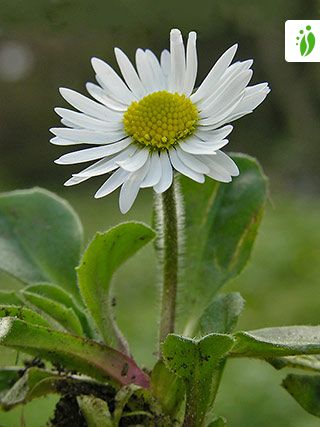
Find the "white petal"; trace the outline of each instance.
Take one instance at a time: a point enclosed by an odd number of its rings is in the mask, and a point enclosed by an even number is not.
[[[102,185],[96,193],[94,197],[96,198],[100,198],[105,196],[111,193],[123,184],[128,175],[128,172],[127,172],[122,169],[118,169],[117,171],[113,173],[109,179]]]
[[[80,111],[93,117],[104,120],[108,120],[108,117],[114,117],[114,113],[109,110],[104,106],[70,89],[64,88],[60,88],[59,90],[64,99],[68,102],[75,108]]]
[[[136,64],[139,75],[143,85],[146,89],[148,93],[153,92],[157,90],[157,87],[154,80],[153,72],[146,54],[142,49],[137,49],[136,54]]]
[[[245,91],[245,94],[248,95],[252,95],[253,93],[257,93],[263,91],[267,91],[269,94],[270,90],[270,89],[267,82],[262,83],[251,86],[248,86]]]
[[[164,90],[166,87],[166,83],[165,76],[163,72],[159,62],[157,58],[152,51],[147,49],[145,52],[145,56],[146,55],[153,73],[154,81],[157,87],[157,90]]]
[[[235,54],[239,45],[235,44],[224,53],[218,60],[213,67],[196,92],[191,97],[192,102],[198,102],[212,92],[215,86],[232,61]]]
[[[131,144],[131,138],[126,138],[126,139],[116,143],[105,146],[86,149],[75,151],[62,156],[54,162],[60,164],[75,164],[100,159],[107,156],[118,153]]]
[[[65,126],[70,128],[81,129],[81,126],[78,125],[73,122],[69,121],[70,120],[64,119],[62,117],[61,122],[61,124]],[[78,113],[81,114],[83,113]]]
[[[118,168],[119,166],[117,162],[123,160],[127,158],[134,153],[137,149],[135,146],[131,145],[125,149],[121,152],[111,158],[109,156],[100,160],[77,174],[73,174],[73,177],[83,177],[88,178],[105,174],[114,170]]]
[[[166,85],[167,89],[169,86],[169,78],[171,66],[171,62],[170,55],[169,51],[165,49],[165,50],[162,51],[161,55],[160,64],[161,62],[161,67],[163,71],[165,77]]]
[[[252,88],[249,87],[244,90],[245,95],[230,113],[225,116],[222,120],[210,126],[202,126],[208,129],[215,129],[226,124],[236,120],[248,114],[252,113],[253,109],[255,109],[266,97],[270,91],[270,88],[265,87],[259,91],[255,92],[250,90],[248,95],[247,90]],[[260,86],[259,84],[255,86]],[[207,122],[207,119],[204,120]]]
[[[210,124],[215,123],[223,119],[228,111],[234,109],[236,105],[244,95],[244,90],[251,78],[253,73],[251,69],[246,71],[242,72],[235,78],[225,87],[223,89],[208,106],[201,111],[200,116],[202,118],[210,118]]]
[[[131,62],[125,54],[125,53],[118,48],[115,48],[115,52],[116,58],[122,74],[125,81],[128,86],[138,99],[146,95],[146,91],[136,71]]]
[[[240,114],[235,114],[235,109],[233,109],[231,113],[224,118],[224,119],[219,122],[215,123],[214,125],[204,126],[202,126],[211,129],[215,129],[219,128],[219,127],[236,120],[242,117],[247,114],[251,113],[253,111],[249,111],[238,113]]]
[[[221,81],[226,80],[224,79],[229,78],[230,75],[235,73],[235,72],[239,73],[246,70],[250,69],[253,63],[253,61],[251,58],[250,60],[240,61],[236,62],[229,66],[221,78]]]
[[[74,127],[78,127],[86,129],[94,130],[111,131],[119,130],[123,128],[123,124],[120,121],[108,122],[97,119],[84,114],[63,108],[57,108],[53,109],[62,119],[66,120]]]
[[[165,191],[171,186],[173,178],[173,175],[172,166],[169,159],[168,155],[166,151],[162,151],[160,154],[161,172],[161,177],[158,183],[153,187],[156,193],[161,193]]]
[[[210,126],[204,126],[198,127],[195,133],[196,136],[200,139],[204,141],[208,141],[213,142],[218,141],[223,139],[231,133],[233,129],[233,125],[228,125],[216,130],[212,130],[211,131]]]
[[[136,153],[124,160],[117,162],[120,167],[129,172],[134,172],[141,168],[146,162],[148,158],[150,153],[148,149],[141,149],[136,151]]]
[[[232,176],[238,176],[240,172],[236,164],[229,156],[222,152],[223,151],[217,150],[216,154],[212,160],[214,163],[218,163]]]
[[[187,44],[186,67],[185,79],[184,84],[183,91],[188,97],[192,94],[194,87],[196,79],[197,73],[197,65],[198,67],[197,59],[196,40],[197,34],[194,32],[190,32],[189,35]]]
[[[261,91],[251,91],[247,92],[245,89],[245,94],[243,98],[239,104],[238,105],[234,112],[235,113],[237,114],[242,111],[253,111],[257,106],[261,104],[266,97],[270,91],[268,88]]]
[[[122,131],[106,132],[93,131],[84,129],[57,128],[51,128],[50,131],[54,134],[60,138],[78,142],[78,143],[99,144],[106,144],[118,141],[128,136]]]
[[[196,172],[188,167],[187,165],[180,160],[175,149],[170,149],[169,154],[172,165],[177,171],[186,176],[197,182],[202,183],[205,181],[204,175]]]
[[[203,110],[207,108],[216,100],[216,98],[226,91],[230,85],[234,80],[239,78],[239,76],[243,71],[247,71],[247,66],[244,68],[243,63],[239,62],[238,63],[232,64],[226,71],[220,79],[214,90],[206,97],[201,100],[197,104],[200,110]],[[250,64],[245,64],[248,65]]]
[[[135,172],[129,175],[123,184],[121,188],[119,200],[120,211],[124,214],[128,212],[132,206],[136,198],[139,191],[140,186],[145,176],[147,169],[147,163],[142,168]]]
[[[89,82],[87,83],[86,84],[86,88],[89,94],[95,99],[106,106],[110,112],[109,111],[109,116],[112,117],[117,118],[119,113],[123,113],[127,109],[127,105],[122,103],[121,102],[116,100],[112,97],[107,94],[106,90],[95,84],[90,82]]]
[[[217,164],[213,162],[213,157],[216,157],[214,156],[199,156],[200,159],[205,163],[206,163],[210,170],[206,175],[218,181],[223,182],[231,182],[232,178],[230,174],[223,168]]]
[[[153,152],[155,153],[152,153],[150,161],[149,168],[145,177],[140,187],[143,188],[148,187],[152,187],[158,183],[160,179],[161,175],[161,164],[159,154],[158,152]]]
[[[176,150],[178,155],[181,161],[191,169],[197,172],[202,174],[206,174],[209,170],[208,166],[206,165],[195,156],[186,152],[185,152],[178,146],[177,145]]]
[[[67,180],[64,184],[64,186],[71,186],[76,185],[89,179],[89,177],[80,177],[72,176],[71,178]]]
[[[209,154],[214,155],[217,150],[223,147],[228,144],[228,140],[224,139],[216,142],[206,142],[198,139],[197,137],[193,136],[184,141],[179,144],[181,149],[186,152],[192,154]]]
[[[94,69],[96,73],[99,77],[105,86],[108,90],[115,98],[128,105],[136,99],[136,98],[133,94],[118,75],[108,64],[101,60],[97,58],[92,58],[91,62]]]
[[[79,145],[79,142],[60,138],[59,137],[55,137],[51,139],[50,138],[50,142],[55,145],[62,146]]]
[[[169,82],[169,91],[175,92],[182,93],[185,77],[185,50],[181,33],[178,29],[172,29],[170,33],[170,46],[171,68]]]

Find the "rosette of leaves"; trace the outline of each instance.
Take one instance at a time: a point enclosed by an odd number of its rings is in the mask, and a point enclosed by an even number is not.
[[[136,364],[124,331],[120,331],[115,319],[111,297],[112,276],[124,262],[156,237],[155,231],[147,225],[136,222],[127,222],[95,235],[87,248],[83,250],[83,236],[81,222],[71,207],[57,196],[42,189],[25,190],[1,194],[0,199],[0,270],[22,282],[21,290],[14,292],[9,290],[0,292],[0,344],[36,359],[27,366],[2,367],[0,371],[0,403],[2,410],[9,410],[19,405],[27,405],[31,400],[53,393],[61,396],[51,425],[61,425],[61,416],[68,424],[68,414],[74,410],[79,418],[71,425],[104,426],[144,425],[149,426],[225,426],[226,419],[214,413],[213,405],[225,364],[230,357],[250,357],[262,359],[279,369],[285,367],[304,369],[313,372],[319,372],[320,326],[300,326],[233,332],[244,303],[239,293],[219,294],[221,287],[240,273],[248,261],[264,209],[267,192],[266,180],[257,162],[248,156],[233,155],[242,173],[230,184],[220,184],[211,180],[199,185],[185,178],[181,179],[181,191],[185,206],[184,247],[178,297],[178,306],[177,333],[168,335],[162,345],[158,359],[151,371]],[[314,415],[319,416],[319,376],[290,374],[282,383],[299,404]]]

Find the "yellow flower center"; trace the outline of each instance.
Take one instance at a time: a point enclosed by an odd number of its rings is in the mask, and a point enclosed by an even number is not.
[[[135,142],[147,147],[151,150],[165,150],[176,144],[178,140],[182,139],[192,134],[196,127],[199,117],[196,106],[186,96],[175,93],[170,93],[166,91],[160,91],[148,95],[137,102],[133,102],[128,108],[124,115],[124,127],[127,134],[133,138]]]

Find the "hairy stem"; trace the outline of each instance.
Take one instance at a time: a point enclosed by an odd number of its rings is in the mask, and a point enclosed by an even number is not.
[[[162,194],[161,206],[162,210],[162,222],[163,254],[162,252],[163,270],[162,295],[160,325],[159,336],[160,344],[163,342],[168,334],[174,332],[176,307],[176,300],[178,276],[178,225],[177,202],[175,183],[174,182],[170,188]]]

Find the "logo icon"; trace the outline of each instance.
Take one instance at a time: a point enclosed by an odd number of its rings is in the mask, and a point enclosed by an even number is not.
[[[314,34],[311,30],[312,27],[308,24],[305,28],[305,30],[301,29],[299,32],[299,34],[296,38],[297,42],[296,43],[297,47],[299,44],[301,56],[305,57],[310,54],[313,50],[315,46],[316,39]]]
[[[285,60],[288,62],[320,62],[320,20],[288,20],[285,24]]]

